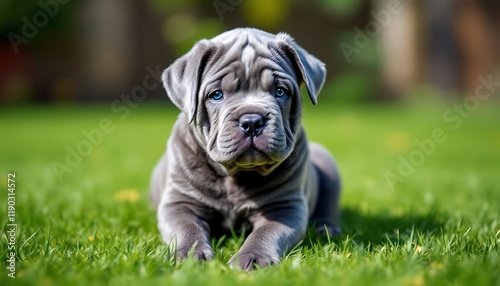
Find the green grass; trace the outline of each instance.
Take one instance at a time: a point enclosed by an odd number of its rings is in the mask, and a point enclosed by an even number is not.
[[[148,202],[148,186],[151,170],[162,152],[177,111],[162,104],[153,105],[143,104],[131,111],[128,117],[121,119],[106,106],[4,107],[0,109],[0,217],[2,228],[0,254],[4,266],[8,254],[6,181],[8,171],[16,171],[16,221],[18,228],[16,240],[16,279],[9,278],[6,266],[0,270],[0,285],[372,285],[500,285],[500,137],[498,105],[486,106],[484,102],[455,130],[441,117],[452,103],[339,107],[324,98],[316,108],[307,103],[303,121],[310,139],[324,144],[335,154],[342,172],[343,190],[341,205],[344,235],[322,242],[310,233],[279,265],[248,273],[231,269],[225,264],[242,242],[242,237],[229,237],[213,240],[217,258],[213,262],[199,263],[189,260],[179,264],[164,262],[168,249],[161,241],[156,226],[156,217]],[[74,148],[85,138],[81,131],[97,128],[102,118],[109,118],[115,127],[81,162],[59,180],[52,167],[53,162],[66,163],[67,146]],[[417,148],[413,141],[430,138],[434,128],[442,128],[447,136],[412,174],[391,188],[385,177],[386,172],[397,174],[401,156],[407,159]]]

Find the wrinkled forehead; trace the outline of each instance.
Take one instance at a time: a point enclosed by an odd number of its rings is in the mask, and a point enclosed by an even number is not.
[[[297,84],[297,74],[293,64],[287,56],[285,51],[280,48],[276,41],[271,38],[254,37],[249,35],[241,35],[225,41],[219,41],[213,40],[216,50],[214,54],[210,59],[204,72],[204,82],[208,84],[216,83],[226,90],[231,89],[245,90],[258,88],[267,89],[272,85],[277,77],[286,79]]]

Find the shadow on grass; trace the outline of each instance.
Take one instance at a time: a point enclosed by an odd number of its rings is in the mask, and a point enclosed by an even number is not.
[[[358,247],[364,248],[367,251],[371,251],[380,246],[389,244],[396,246],[404,245],[408,243],[417,243],[420,236],[426,237],[429,235],[438,234],[445,225],[446,216],[438,211],[432,210],[424,214],[408,211],[410,212],[399,215],[388,213],[365,213],[358,209],[348,208],[343,208],[341,211],[342,223],[341,221],[342,234],[332,238],[317,235],[315,226],[309,226],[305,239],[296,247],[317,251],[319,246],[324,246],[334,242],[335,247],[345,248]],[[233,231],[222,235],[212,237],[212,247],[216,250],[222,248],[228,250],[223,255],[222,260],[228,260],[233,254],[237,252],[251,231],[243,232],[237,232]],[[216,252],[217,257],[223,253]]]
[[[446,218],[443,214],[433,211],[424,214],[412,213],[406,213],[398,215],[387,213],[364,213],[358,209],[348,208],[341,209],[342,227],[342,234],[332,239],[335,242],[341,242],[349,238],[358,246],[366,246],[371,248],[389,243],[396,245],[400,245],[404,244],[409,240],[414,240],[423,235],[436,234],[443,228]],[[309,228],[308,235],[304,241],[304,247],[311,247],[316,243],[324,244],[328,243],[328,239],[324,237],[319,237],[312,232],[312,228]]]

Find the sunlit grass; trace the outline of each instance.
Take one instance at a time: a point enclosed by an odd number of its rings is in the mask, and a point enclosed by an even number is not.
[[[343,181],[342,209],[344,234],[339,237],[320,240],[311,233],[277,266],[247,273],[231,269],[225,264],[243,242],[240,236],[218,238],[212,241],[217,256],[213,262],[199,263],[189,260],[177,265],[165,261],[168,250],[159,237],[155,214],[149,204],[148,187],[151,170],[164,149],[166,139],[177,114],[175,109],[161,104],[140,106],[122,120],[106,106],[0,108],[0,171],[2,240],[0,252],[4,263],[9,253],[7,247],[6,180],[8,171],[16,171],[17,278],[11,279],[5,266],[0,271],[0,285],[338,285],[500,285],[500,163],[500,136],[498,107],[480,107],[455,130],[441,117],[450,105],[378,106],[337,107],[324,100],[314,108],[307,102],[303,121],[310,139],[324,144],[333,152],[340,165]],[[448,139],[437,147],[410,176],[390,187],[384,174],[388,171],[398,174],[401,157],[406,158],[417,148],[414,141],[429,138],[434,128],[444,129]],[[54,170],[54,162],[67,165],[68,146],[75,149],[81,141],[88,140],[81,131],[96,129],[103,118],[109,118],[115,127],[113,131],[103,135],[102,143],[93,146],[89,154],[81,157],[81,162],[58,177]]]

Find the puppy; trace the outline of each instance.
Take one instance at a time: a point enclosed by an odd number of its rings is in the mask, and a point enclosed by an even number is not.
[[[341,231],[337,224],[340,183],[337,167],[332,157],[324,147],[307,141],[305,132],[301,124],[302,104],[300,85],[304,83],[311,101],[315,105],[326,75],[324,64],[296,44],[291,37],[284,33],[274,34],[251,28],[241,28],[226,32],[210,40],[201,40],[186,54],[178,59],[162,73],[162,80],[169,98],[181,111],[167,144],[166,152],[159,161],[152,175],[151,196],[158,214],[158,227],[165,243],[176,247],[175,257],[182,261],[191,249],[195,258],[201,260],[213,259],[214,254],[209,238],[231,229],[250,232],[241,248],[229,261],[230,265],[247,270],[279,263],[280,258],[303,238],[309,223],[314,224],[319,232],[335,235]]]

